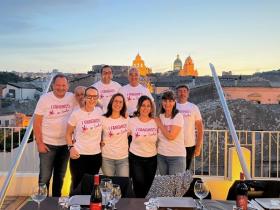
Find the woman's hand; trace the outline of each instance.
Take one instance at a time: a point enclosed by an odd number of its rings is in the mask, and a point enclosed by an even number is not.
[[[72,147],[70,150],[70,158],[73,159],[77,159],[81,156],[80,155],[76,149],[74,148],[76,147]]]
[[[163,125],[160,118],[159,117],[155,117],[154,119],[158,127],[161,128]]]
[[[103,141],[100,142],[100,147],[101,147],[105,146],[105,142]]]

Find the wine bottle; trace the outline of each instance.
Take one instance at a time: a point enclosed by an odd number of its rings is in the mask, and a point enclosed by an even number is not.
[[[237,184],[236,189],[236,206],[240,208],[242,208],[242,210],[247,210],[248,198],[248,188],[246,184],[245,185],[244,177],[244,173],[241,172],[240,175],[240,182]]]
[[[102,197],[99,185],[100,184],[99,175],[94,175],[94,184],[90,199],[90,210],[101,210],[102,208]]]

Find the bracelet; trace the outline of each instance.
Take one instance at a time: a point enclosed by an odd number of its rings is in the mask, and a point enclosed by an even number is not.
[[[72,145],[68,145],[68,151],[70,151],[72,147],[75,147]]]

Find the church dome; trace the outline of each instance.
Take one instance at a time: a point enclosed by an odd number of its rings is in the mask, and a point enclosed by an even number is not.
[[[177,55],[177,57],[175,61],[174,62],[173,66],[173,70],[181,70],[182,68],[182,62],[180,58],[179,59],[179,55]]]

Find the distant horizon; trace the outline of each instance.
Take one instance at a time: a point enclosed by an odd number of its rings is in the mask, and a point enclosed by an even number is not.
[[[219,75],[224,71],[231,71],[235,74],[246,75],[265,70],[279,69],[280,43],[279,12],[280,0],[249,0],[223,1],[219,0],[205,1],[167,0],[141,1],[121,0],[117,1],[109,0],[58,0],[39,1],[35,0],[15,0],[11,1],[0,1],[0,69],[11,71],[50,71],[54,69],[72,73],[87,72],[92,66],[104,63],[114,65],[130,65],[139,52],[148,67],[152,68],[153,72],[161,72],[173,69],[173,63],[178,53],[183,63],[187,57],[191,56],[200,75],[211,75],[208,63],[213,63]]]
[[[88,70],[84,72],[80,72],[74,71],[76,72],[67,71],[55,68],[54,68],[50,70],[46,70],[32,71],[33,70],[27,71],[9,70],[4,70],[0,69],[0,72],[10,72],[27,73],[50,73],[54,70],[58,70],[58,71],[63,73],[78,74],[87,74],[91,69],[91,68]],[[278,69],[271,69],[261,70],[254,72],[246,74],[243,74],[235,73],[232,71],[232,75],[252,75],[258,73],[262,73],[276,71],[280,70],[280,68],[276,68]],[[112,64],[107,64],[105,65],[115,66],[131,66],[129,65]],[[162,72],[164,71],[158,72],[154,72],[152,68],[152,73],[166,73],[169,71],[173,71],[173,69],[169,70]],[[209,74],[200,75],[200,74],[197,76],[212,76],[209,67]],[[218,75],[221,76],[223,71],[219,71]],[[105,64],[93,64],[96,65],[103,65]],[[228,72],[232,70],[230,70],[229,70],[225,72]],[[217,68],[216,71],[218,71]],[[199,69],[198,72],[199,74]]]

